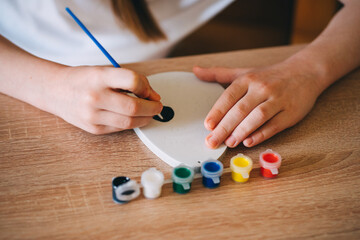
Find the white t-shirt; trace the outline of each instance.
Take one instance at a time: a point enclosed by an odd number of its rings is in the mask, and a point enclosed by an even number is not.
[[[113,13],[110,0],[0,0],[0,34],[8,39],[18,46],[36,56],[67,65],[75,66],[80,65],[110,65],[109,61],[102,53],[65,10],[65,7],[69,7],[117,62],[122,63],[135,62],[150,59],[164,57],[176,43],[228,6],[234,0],[148,0],[148,6],[162,29],[167,36],[167,40],[154,43],[141,43],[134,34],[119,23]]]

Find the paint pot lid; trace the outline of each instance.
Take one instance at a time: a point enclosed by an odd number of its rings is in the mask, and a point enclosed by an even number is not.
[[[117,200],[124,201],[130,201],[136,198],[140,195],[140,187],[138,183],[134,180],[130,180],[120,185],[115,189],[115,193]]]
[[[157,186],[162,186],[164,182],[164,177],[163,173],[155,168],[149,168],[149,169],[143,172],[141,178],[141,184],[146,187]]]
[[[230,165],[231,170],[238,173],[246,172],[250,172],[252,170],[253,162],[251,158],[245,155],[240,153],[235,156],[231,158]],[[246,164],[242,165],[244,163],[238,164],[236,164],[238,158],[241,158],[245,160]]]
[[[276,152],[270,149],[267,149],[267,150],[261,153],[259,157],[260,165],[264,168],[268,169],[279,168],[281,164],[282,159],[280,155]]]
[[[193,181],[194,177],[194,171],[192,168],[182,164],[178,165],[180,166],[175,167],[172,173],[172,178],[174,182],[179,183],[190,183]]]
[[[205,160],[202,164],[201,169],[201,174],[206,177],[218,177],[222,175],[223,169],[223,165],[220,161],[211,159],[206,161]]]
[[[130,178],[129,178],[125,176],[116,176],[118,177],[114,177],[112,180],[112,186],[114,189],[114,190],[121,185],[125,184],[126,182],[130,181]]]

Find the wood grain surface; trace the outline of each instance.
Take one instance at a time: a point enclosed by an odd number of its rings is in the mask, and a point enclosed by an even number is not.
[[[238,147],[227,151],[221,159],[225,167],[229,167],[230,158],[239,152],[254,158],[254,167],[249,182],[241,184],[232,181],[229,173],[224,174],[220,187],[216,189],[205,189],[199,179],[195,180],[190,194],[182,195],[173,192],[171,184],[164,185],[161,199],[149,200],[142,196],[125,205],[117,205],[112,200],[111,181],[114,176],[124,175],[139,181],[142,172],[151,167],[157,167],[169,179],[172,169],[156,157],[137,137],[132,130],[107,135],[95,136],[74,127],[59,118],[10,97],[0,94],[0,239],[360,239],[360,69],[357,69],[332,86],[321,95],[311,113],[300,123],[254,148]],[[147,75],[167,71],[191,71],[193,65],[239,67],[262,66],[281,61],[304,46],[292,46],[242,51],[160,60],[123,65]],[[277,179],[266,180],[260,176],[258,159],[259,153],[270,148],[279,152],[284,159]]]

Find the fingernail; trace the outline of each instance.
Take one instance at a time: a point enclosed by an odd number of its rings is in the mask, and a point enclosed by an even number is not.
[[[232,135],[225,141],[227,142],[225,142],[228,147],[233,147],[237,146],[237,142],[236,138]]]
[[[208,144],[211,148],[216,148],[218,145],[218,139],[214,136],[211,134],[209,134],[206,139],[206,140]]]
[[[246,147],[250,147],[253,142],[253,140],[251,137],[246,139],[243,141],[243,143]]]
[[[214,121],[210,119],[210,120],[207,121],[206,124],[208,130],[213,130],[214,129],[216,125]]]

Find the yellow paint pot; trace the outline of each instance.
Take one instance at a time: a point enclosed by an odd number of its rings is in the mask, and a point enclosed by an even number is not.
[[[253,162],[251,158],[243,154],[239,154],[231,158],[230,167],[230,168],[232,172],[232,179],[237,182],[244,182],[248,181],[251,170],[252,170]]]

